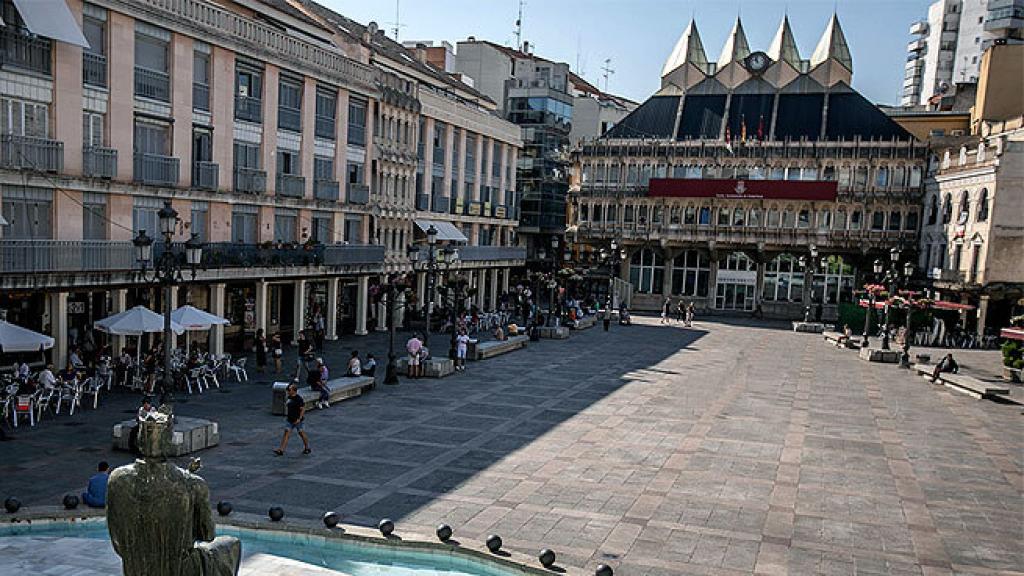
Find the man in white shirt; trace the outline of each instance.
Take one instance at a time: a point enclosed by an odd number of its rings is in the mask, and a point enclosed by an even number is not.
[[[52,365],[47,365],[40,373],[38,376],[38,384],[44,389],[53,389],[56,385],[56,379],[52,371]]]
[[[465,370],[465,366],[468,344],[470,339],[464,330],[460,330],[459,334],[456,339],[456,370],[463,371]]]

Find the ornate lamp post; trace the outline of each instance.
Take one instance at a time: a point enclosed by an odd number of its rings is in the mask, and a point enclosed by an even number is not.
[[[884,281],[890,296],[886,301],[885,307],[882,349],[889,350],[889,332],[891,324],[890,311],[890,303],[891,297],[895,294],[898,287],[899,273],[897,266],[900,259],[900,252],[899,248],[895,247],[890,250],[890,266],[885,276]]]
[[[913,308],[912,294],[908,293],[906,301],[906,317],[903,350],[900,361],[900,366],[907,369],[911,368],[909,351],[911,346],[911,319]],[[908,261],[904,264],[903,271],[906,285],[909,286],[910,282],[915,270],[913,263]]]
[[[448,268],[458,259],[458,253],[456,249],[447,246],[439,250],[436,245],[438,230],[431,224],[426,232],[427,238],[427,247],[426,258],[423,262],[423,267],[427,273],[426,316],[426,325],[424,335],[424,345],[429,345],[429,339],[431,324],[431,319],[434,303],[434,294],[438,274],[442,265]],[[421,260],[419,247],[411,246],[408,250],[408,254],[414,265]]]
[[[813,288],[814,278],[819,269],[819,262],[817,258],[819,252],[816,244],[810,244],[809,248],[810,256],[809,261],[805,256],[801,256],[798,260],[799,265],[805,272],[803,288],[804,293],[803,297],[804,305],[804,322],[811,322],[811,314],[814,297]],[[827,266],[827,259],[823,257],[820,262],[820,268]]]
[[[871,326],[871,318],[874,312],[876,299],[875,291],[868,291],[868,307],[866,312],[864,329],[862,339],[862,348],[869,348],[869,337]],[[880,276],[884,268],[881,260],[876,259],[873,263],[873,270],[875,277]]]
[[[624,248],[620,249],[618,242],[614,238],[610,244],[610,251],[603,248],[599,252],[601,260],[609,267],[608,305],[613,307],[615,300],[615,279],[618,274],[618,269],[626,257],[626,252]]]
[[[549,287],[549,311],[546,324],[548,326],[554,325],[554,316],[556,313],[556,307],[555,296],[558,284],[554,274],[557,267],[559,242],[558,236],[552,235],[551,242],[552,255],[547,265],[549,272],[548,289]]]
[[[389,338],[388,361],[384,380],[384,384],[398,384],[396,356],[394,347],[396,330],[394,318],[398,303],[398,295],[408,288],[407,274],[392,274],[388,276],[387,289],[387,304],[386,308],[389,319]],[[406,250],[411,259],[416,253],[413,246]]]
[[[173,237],[182,222],[168,200],[158,214],[160,233],[163,237],[164,249],[157,259],[153,261],[153,239],[147,235],[145,230],[139,230],[138,235],[132,240],[136,250],[136,259],[141,266],[142,280],[160,285],[163,290],[164,342],[163,374],[161,386],[163,395],[162,403],[173,404],[173,395],[174,381],[172,367],[172,345],[174,336],[171,329],[171,296],[173,288],[184,280],[182,264],[173,251]],[[196,270],[201,263],[203,247],[196,234],[192,234],[189,240],[184,243],[185,253],[185,264],[190,268],[190,279],[195,280]],[[147,274],[149,264],[152,263],[152,277]]]

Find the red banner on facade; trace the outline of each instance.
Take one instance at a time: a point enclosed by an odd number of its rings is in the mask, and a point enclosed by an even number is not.
[[[769,199],[788,200],[833,201],[837,198],[838,183],[833,181],[750,180],[722,179],[650,179],[648,196],[653,197],[719,198],[724,199]]]

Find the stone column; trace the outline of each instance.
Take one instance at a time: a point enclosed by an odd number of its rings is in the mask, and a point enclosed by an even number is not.
[[[504,268],[502,272],[502,291],[508,293],[510,286],[510,268]]]
[[[426,274],[419,271],[416,275],[416,288],[419,305],[426,305],[427,301],[426,286]]]
[[[126,310],[127,306],[127,289],[121,288],[111,291],[113,309],[112,314],[120,313]],[[111,351],[112,357],[116,357],[120,354],[121,350],[124,346],[124,336],[111,336]]]
[[[325,339],[331,341],[338,340],[337,325],[338,318],[337,313],[339,294],[340,278],[329,278],[327,281],[327,295],[326,308],[327,306],[325,321]]]
[[[977,321],[976,331],[979,338],[984,338],[985,334],[985,326],[987,318],[987,310],[989,306],[991,298],[989,295],[981,295],[976,313]]]
[[[299,334],[305,327],[306,290],[307,280],[295,280],[295,284],[293,300],[293,331],[296,341]]]
[[[376,313],[377,320],[376,331],[383,332],[387,330],[388,326],[387,309],[390,304],[387,293],[386,292],[381,295],[380,301],[376,304],[377,310],[377,315]]]
[[[67,322],[68,316],[68,292],[58,292],[49,294],[50,302],[50,334],[55,340],[51,355],[51,360],[55,369],[62,369],[66,366],[68,354],[68,338],[67,334],[68,326]]]
[[[662,296],[672,296],[672,286],[674,270],[674,258],[673,253],[669,251],[665,251],[665,260],[663,281],[662,288]]]
[[[256,281],[255,314],[255,322],[257,331],[262,329],[269,342],[270,336],[267,332],[268,327],[269,287],[267,281]]]
[[[477,277],[477,285],[478,289],[476,297],[476,305],[481,311],[485,311],[485,304],[486,282],[487,270],[480,270],[476,273]]]
[[[221,317],[225,317],[226,284],[222,283],[218,283],[210,286],[210,309],[211,313]],[[209,343],[209,352],[216,356],[224,354],[224,326],[218,325],[212,327]]]
[[[397,300],[397,306],[395,312],[394,320],[396,329],[405,326],[405,317],[406,297],[405,292],[399,292]]]
[[[356,327],[355,334],[362,336],[367,334],[368,293],[368,276],[360,276],[357,281],[357,295],[356,318]]]
[[[490,272],[490,293],[491,301],[490,299],[491,310],[497,310],[498,306],[498,278],[500,271],[499,269],[492,269]]]

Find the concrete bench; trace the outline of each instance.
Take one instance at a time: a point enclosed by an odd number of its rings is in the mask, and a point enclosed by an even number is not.
[[[832,331],[825,331],[822,333],[825,341],[835,345],[839,347],[841,341],[844,348],[855,349],[860,347],[860,338],[851,335],[851,337],[847,339],[843,333]]]
[[[217,423],[209,420],[188,417],[176,416],[172,435],[172,456],[181,456],[219,445],[219,427]],[[122,421],[114,426],[112,433],[114,449],[126,451],[134,451],[132,444],[138,424],[136,419]]]
[[[822,333],[825,329],[825,324],[818,322],[812,322],[795,321],[791,323],[795,332],[816,333]]]
[[[525,348],[529,340],[528,336],[518,336],[510,337],[502,341],[470,342],[467,352],[467,358],[474,360],[480,360],[488,358],[513,351],[521,348]]]
[[[577,330],[582,330],[591,328],[595,326],[597,322],[597,316],[588,315],[577,319],[574,324],[571,328]]]
[[[454,373],[454,361],[448,358],[439,358],[433,357],[425,361],[420,361],[423,368],[423,374],[425,377],[438,378],[442,378]],[[397,369],[400,374],[408,374],[408,357],[404,357],[396,360]]]
[[[902,351],[895,349],[886,350],[879,348],[872,347],[866,348],[861,347],[859,351],[859,358],[870,362],[889,363],[898,363]]]
[[[540,338],[555,339],[565,339],[569,338],[570,332],[568,327],[564,326],[560,326],[556,327],[542,327],[538,328]]]
[[[944,372],[938,375],[938,382],[955,391],[980,399],[1011,394],[1009,388],[999,384],[986,382],[964,374]],[[913,365],[913,369],[930,382],[936,365],[918,363]]]
[[[374,386],[376,378],[368,376],[359,376],[357,377],[345,377],[334,379],[328,381],[329,395],[329,402],[333,403],[360,395]],[[271,408],[272,414],[283,416],[286,412],[287,390],[288,382],[275,382],[273,386],[272,404]],[[298,395],[304,399],[306,410],[315,409],[320,397],[320,393],[307,386],[298,388]]]

